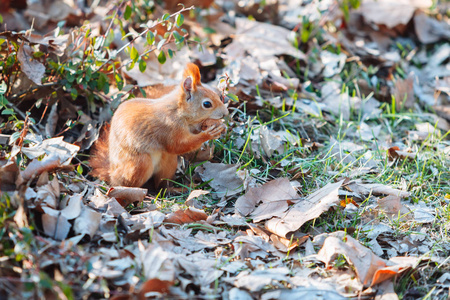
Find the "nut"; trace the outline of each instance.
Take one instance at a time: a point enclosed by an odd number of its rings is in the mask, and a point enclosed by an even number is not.
[[[203,131],[207,129],[212,126],[220,126],[222,124],[222,120],[220,119],[207,119],[203,121],[201,125],[201,130]]]

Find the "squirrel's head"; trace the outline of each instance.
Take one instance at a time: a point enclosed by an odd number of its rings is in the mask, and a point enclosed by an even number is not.
[[[191,122],[199,123],[207,119],[221,119],[228,115],[228,110],[218,94],[201,84],[201,78],[199,69],[194,63],[189,63],[185,69],[183,79],[181,83],[181,88],[183,92],[179,100],[179,104],[183,109],[186,115],[184,116]]]

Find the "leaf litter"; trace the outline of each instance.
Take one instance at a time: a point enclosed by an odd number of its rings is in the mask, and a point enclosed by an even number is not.
[[[230,123],[234,148],[239,150],[239,159],[207,162],[195,167],[192,192],[182,198],[189,207],[150,198],[146,189],[115,187],[105,190],[101,183],[89,180],[72,167],[81,146],[64,141],[63,137],[49,138],[27,135],[28,144],[15,151],[31,160],[23,169],[19,169],[13,157],[0,160],[0,185],[2,193],[16,210],[13,227],[23,228],[34,221],[38,227],[35,242],[40,250],[36,262],[76,283],[75,294],[80,297],[98,296],[131,299],[151,297],[226,297],[234,299],[279,299],[283,297],[337,299],[356,297],[399,299],[393,287],[411,270],[424,275],[432,263],[447,268],[446,259],[450,246],[432,227],[444,218],[448,199],[439,190],[426,197],[426,184],[413,184],[422,174],[402,174],[399,165],[440,159],[431,149],[435,146],[447,155],[444,167],[448,169],[448,141],[442,138],[450,128],[442,120],[448,119],[448,44],[439,42],[448,38],[448,20],[437,20],[423,11],[431,6],[431,1],[366,1],[346,19],[331,1],[311,2],[295,5],[290,1],[283,1],[278,13],[283,18],[279,25],[231,14],[224,7],[221,13],[232,20],[231,25],[218,18],[210,25],[218,30],[210,35],[227,63],[224,70],[234,78],[231,91],[248,101],[249,114],[260,112],[260,119],[236,116]],[[148,61],[148,70],[143,74],[135,69],[123,71],[140,86],[164,82],[180,77],[181,64],[190,57],[196,57],[205,65],[214,65],[217,53],[211,45],[206,45],[207,56],[196,50],[182,49],[175,58],[161,67],[155,59]],[[295,25],[314,20],[342,27],[342,33],[331,30],[322,32],[327,44],[339,43],[343,52],[320,44],[316,38],[295,45]],[[22,70],[37,86],[42,84],[43,66],[38,60],[29,58],[33,51],[25,45],[18,49]],[[365,73],[365,85],[358,86],[354,95],[341,92],[356,79],[353,61],[364,62],[374,60],[377,70]],[[67,53],[69,35],[61,35],[57,38],[38,36],[28,37],[59,55]],[[406,110],[422,116],[406,134],[398,133],[390,118]],[[64,4],[64,17],[50,13],[36,24],[39,29],[68,16],[80,18],[79,10]],[[448,287],[448,276],[439,270],[426,284],[438,294]],[[268,105],[279,110],[297,106],[278,122],[265,122],[264,108]],[[0,261],[9,268],[2,277],[28,267],[14,265],[6,255]],[[437,43],[429,52],[404,36],[407,31],[423,44]],[[264,168],[240,161],[246,154],[264,162]],[[430,168],[433,178],[449,177],[436,167]],[[49,114],[47,122],[53,129],[45,131],[54,135],[55,118]],[[396,180],[388,180],[380,173],[389,171]],[[232,34],[231,42],[223,47],[221,40]],[[424,113],[424,105],[432,105],[435,111]],[[341,135],[329,132],[332,126],[338,127]],[[325,142],[327,151],[314,152]],[[327,161],[317,174],[315,165]],[[389,115],[381,122],[375,122],[383,113]],[[400,53],[407,47],[414,48],[410,53]],[[417,147],[416,141],[427,143],[425,147]],[[27,14],[37,15],[31,5]],[[287,170],[297,170],[291,179]],[[441,189],[449,196],[448,184]],[[394,68],[404,69],[398,77]],[[414,31],[408,28],[408,22],[414,23]],[[293,61],[300,66],[295,74]],[[344,71],[349,79],[340,78]],[[126,42],[116,41],[119,47]]]

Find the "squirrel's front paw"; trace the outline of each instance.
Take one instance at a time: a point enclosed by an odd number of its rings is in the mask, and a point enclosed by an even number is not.
[[[204,131],[202,132],[208,136],[208,140],[215,139],[219,138],[220,137],[222,133],[226,131],[226,127],[224,124],[220,123],[219,124],[215,124],[211,126]]]

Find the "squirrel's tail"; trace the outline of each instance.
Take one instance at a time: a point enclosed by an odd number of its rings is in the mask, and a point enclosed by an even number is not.
[[[91,149],[91,156],[89,160],[89,163],[92,169],[90,173],[91,175],[107,182],[111,181],[110,180],[109,169],[110,162],[109,164],[109,136],[110,126],[109,124],[105,124],[102,129],[98,140],[96,141]]]

